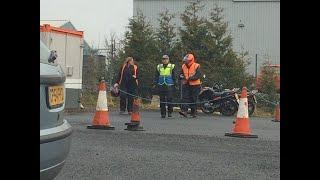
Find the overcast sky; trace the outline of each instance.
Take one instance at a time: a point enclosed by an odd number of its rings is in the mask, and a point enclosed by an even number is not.
[[[128,19],[132,17],[133,11],[133,0],[40,0],[40,20],[70,20],[73,25],[78,29],[76,30],[84,31],[84,38],[90,45],[94,45],[94,47],[97,47],[100,40],[100,49],[103,44],[105,37],[109,37],[111,32],[115,32],[118,37],[122,37],[126,29],[125,28],[128,24]]]

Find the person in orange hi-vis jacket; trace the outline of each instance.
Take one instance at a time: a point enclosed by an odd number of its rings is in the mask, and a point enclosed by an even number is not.
[[[118,75],[118,77],[114,86],[115,87],[119,87],[123,92],[120,91],[120,114],[124,114],[127,108],[127,110],[129,115],[132,113],[133,101],[135,97],[132,96],[137,95],[138,81],[138,67],[134,62],[133,58],[131,57],[127,57],[120,69]]]
[[[181,109],[179,113],[185,117],[187,117],[188,105],[190,106],[191,110],[191,117],[196,117],[197,103],[198,96],[201,88],[201,83],[200,79],[202,75],[200,68],[200,64],[196,63],[195,60],[194,55],[189,53],[183,59],[183,63],[181,72],[179,76],[179,77],[182,82],[182,102],[185,103],[191,103],[189,104],[182,104]]]

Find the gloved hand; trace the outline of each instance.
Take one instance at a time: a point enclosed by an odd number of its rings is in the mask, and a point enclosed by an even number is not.
[[[180,74],[179,78],[182,79],[184,79],[185,78],[183,74]]]
[[[190,76],[189,79],[190,80],[196,80],[194,76]]]

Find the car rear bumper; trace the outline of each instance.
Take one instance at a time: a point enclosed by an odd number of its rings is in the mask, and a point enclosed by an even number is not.
[[[41,130],[40,131],[40,144],[48,143],[52,141],[56,141],[62,139],[63,139],[71,135],[72,133],[72,129],[70,124],[65,120],[63,120],[63,123],[59,126],[47,129]]]
[[[60,171],[64,164],[66,158],[69,152],[71,141],[72,128],[68,122],[64,120],[63,124],[57,127],[43,130],[40,130],[40,179],[53,179]]]
[[[51,180],[53,179],[58,175],[62,168],[65,162],[64,160],[63,162],[61,162],[55,165],[45,169],[40,170],[40,180]]]

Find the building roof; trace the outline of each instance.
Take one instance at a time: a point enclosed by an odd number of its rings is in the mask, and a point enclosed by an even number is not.
[[[40,20],[40,25],[46,24],[50,24],[52,26],[64,29],[70,30],[77,31],[77,30],[73,24],[68,20]],[[89,54],[90,50],[92,50],[92,49],[86,41],[84,39],[84,49],[83,53],[84,55]]]
[[[67,23],[71,21],[66,20],[40,20],[40,25],[46,24],[50,24],[52,26],[56,27],[60,27],[65,26],[63,25]],[[77,29],[72,29],[75,30]]]
[[[53,32],[61,34],[66,34],[76,36],[83,38],[83,31],[79,31],[68,29],[52,26],[49,24],[43,24],[45,25],[40,25],[40,31],[43,32]]]
[[[77,31],[77,30],[73,24],[68,20],[40,20],[40,25],[46,24],[50,24],[52,26],[61,28],[71,30]]]
[[[62,28],[73,30],[77,30],[76,29],[73,24],[69,21],[60,26]]]

